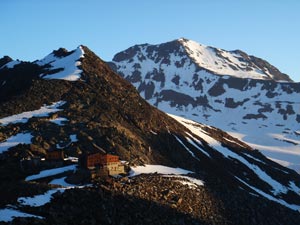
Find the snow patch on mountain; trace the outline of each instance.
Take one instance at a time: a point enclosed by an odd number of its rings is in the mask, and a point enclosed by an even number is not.
[[[174,136],[179,143],[189,152],[189,154],[193,155],[191,156],[193,157],[198,160],[199,160],[195,155],[182,141],[175,135]]]
[[[146,166],[141,166],[131,167],[130,176],[136,176],[142,174],[147,174],[156,173],[168,175],[172,174],[179,175],[193,173],[192,171],[186,170],[181,168],[177,168],[169,167],[161,165],[144,165]]]
[[[29,133],[20,133],[13,136],[12,136],[3,142],[0,143],[0,154],[12,147],[17,146],[19,144],[31,144],[31,139],[34,137]]]
[[[65,179],[68,177],[63,177],[61,178],[54,179],[48,183],[54,185],[59,185],[63,187],[74,187],[78,185],[76,185],[67,183]]]
[[[75,134],[71,134],[73,135],[70,135],[71,142],[77,142],[78,140],[77,135]]]
[[[206,152],[203,148],[199,147],[201,146],[202,145],[199,140],[198,140],[191,135],[192,134],[186,133],[189,137],[186,137],[186,140],[192,145],[199,150],[208,157],[211,158],[211,157],[208,152]],[[197,143],[198,144],[198,145],[197,145],[194,143]],[[199,145],[198,147],[199,144],[200,146]]]
[[[192,188],[197,188],[199,186],[203,186],[204,184],[204,182],[202,180],[186,176],[178,175],[164,175],[164,177],[178,178],[178,182],[184,185],[187,185]]]
[[[0,70],[5,68],[10,69],[15,68],[13,67],[21,63],[22,62],[18,60],[14,60],[12,61],[11,61],[7,63],[1,67],[0,66]]]
[[[60,117],[53,119],[49,120],[49,121],[58,125],[59,126],[63,126],[66,121],[67,123],[68,119],[67,118]]]
[[[39,216],[22,212],[16,209],[10,208],[6,208],[4,209],[0,209],[0,221],[6,222],[10,222],[11,221],[15,218],[20,217],[33,217],[41,219],[44,219],[40,216]]]
[[[21,204],[21,205],[34,207],[38,207],[50,202],[53,194],[59,192],[64,192],[65,189],[63,188],[59,188],[57,189],[53,189],[48,191],[43,194],[32,196],[34,197],[22,197],[18,198],[17,202]]]
[[[57,149],[63,149],[69,146],[73,143],[78,141],[77,135],[76,134],[72,134],[69,136],[70,142],[68,143],[67,144],[63,142],[64,143],[57,143],[56,146]]]
[[[55,53],[52,53],[47,56],[43,59],[35,63],[41,66],[46,66],[44,65],[50,66],[50,71],[54,71],[54,72],[50,74],[44,73],[39,76],[45,79],[60,79],[64,80],[73,81],[79,80],[81,76],[82,70],[78,68],[81,64],[80,59],[84,57],[84,52],[83,48],[80,46],[75,50],[71,53],[71,54],[64,57],[60,57],[55,55]]]
[[[27,177],[26,177],[25,181],[30,181],[39,179],[47,177],[52,176],[63,173],[68,171],[72,171],[76,170],[77,166],[78,165],[68,165],[70,166],[61,167],[52,169],[44,170],[41,171],[37,174],[31,175]]]
[[[41,108],[37,110],[29,111],[18,114],[3,118],[0,119],[0,125],[5,126],[11,123],[13,124],[18,123],[27,123],[30,118],[35,117],[43,117],[47,116],[51,113],[52,113],[60,111],[62,110],[58,108],[60,107],[66,103],[67,102],[62,101],[56,102],[50,105],[45,105],[41,107]]]

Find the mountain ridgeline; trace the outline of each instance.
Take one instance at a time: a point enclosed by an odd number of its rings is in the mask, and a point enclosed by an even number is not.
[[[111,66],[133,84],[138,84],[138,90],[114,71],[87,47],[81,46],[72,51],[61,49],[54,51],[43,59],[33,62],[20,62],[1,58],[0,77],[0,141],[4,143],[12,137],[16,137],[20,134],[30,134],[30,142],[13,146],[0,154],[1,166],[0,174],[2,180],[10,181],[15,179],[24,180],[25,175],[20,172],[16,177],[7,176],[8,161],[17,166],[20,159],[29,156],[44,156],[50,150],[61,148],[70,156],[79,156],[84,153],[103,149],[108,153],[115,154],[132,165],[152,164],[183,168],[194,172],[190,175],[205,181],[204,189],[196,196],[218,202],[218,209],[214,211],[206,210],[205,206],[193,206],[183,209],[184,217],[189,216],[199,224],[251,224],[254,220],[261,224],[275,223],[293,224],[300,220],[299,210],[300,206],[300,175],[295,172],[272,161],[245,143],[217,128],[172,115],[168,115],[151,105],[141,97],[140,92],[152,104],[159,106],[160,102],[171,101],[170,105],[178,109],[192,99],[194,103],[218,113],[218,111],[205,96],[208,92],[214,97],[222,96],[222,82],[234,81],[231,88],[237,90],[245,88],[246,83],[242,88],[239,78],[228,76],[201,77],[199,73],[212,74],[211,69],[203,69],[195,66],[190,59],[181,54],[186,39],[162,45],[163,51],[153,51],[161,46],[137,46],[116,56]],[[106,199],[107,194],[101,194],[93,188],[84,188],[74,195],[74,190],[66,190],[64,195],[54,197],[47,207],[39,209],[46,218],[41,222],[48,224],[54,221],[59,225],[58,217],[53,216],[58,201],[68,204],[78,196],[87,196],[79,199],[80,205],[73,205],[72,209],[66,216],[71,218],[71,212],[84,206],[84,199],[88,200],[90,205],[96,205],[103,200],[103,213],[118,197],[123,203],[128,196],[120,192],[114,187],[110,190],[113,196]],[[234,52],[241,57],[240,63],[227,69],[231,71],[240,68],[240,73],[252,69],[254,77],[264,73],[255,85],[245,78],[248,87],[263,87],[259,84],[267,85],[270,79],[289,80],[289,78],[270,65],[259,59],[248,56],[240,52]],[[170,82],[166,72],[162,68],[168,69],[175,62],[178,70],[196,69],[189,85],[184,83],[184,79],[178,71]],[[33,112],[54,103],[58,105],[56,110],[41,116],[33,116],[24,121],[25,112]],[[191,89],[203,94],[196,98],[173,91],[180,87]],[[161,67],[147,72],[142,71],[142,63],[151,58],[153,63],[158,63]],[[142,199],[130,199],[126,207],[136,206]],[[285,91],[294,93],[298,86],[289,85]],[[174,188],[170,183],[159,186],[161,193],[167,187]],[[141,225],[151,221],[151,214],[142,219]],[[203,85],[209,83],[213,91],[205,92]],[[232,107],[245,104],[231,99]],[[58,117],[65,121],[61,124],[51,122]],[[150,182],[152,178],[141,178],[137,182]],[[293,115],[290,111],[282,114],[289,118]],[[19,115],[23,115],[19,121],[10,122]],[[225,59],[227,53],[218,50],[220,55]],[[177,215],[172,209],[166,216]],[[125,73],[129,67],[132,73],[126,77]],[[0,186],[1,192],[5,194],[5,186]],[[78,215],[77,222],[86,220]],[[243,218],[237,216],[243,208]],[[174,85],[174,89],[162,89]],[[262,107],[269,107],[261,103],[256,103]],[[226,60],[233,61],[228,55]],[[71,136],[75,136],[77,140],[72,140]],[[172,57],[180,60],[174,61]],[[92,213],[89,217],[97,215]]]

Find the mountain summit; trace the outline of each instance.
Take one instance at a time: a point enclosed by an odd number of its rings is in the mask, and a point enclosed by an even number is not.
[[[205,70],[210,73],[225,76],[227,75],[239,78],[245,78],[280,81],[292,82],[288,75],[282,73],[275,67],[271,65],[266,61],[255,56],[251,56],[240,50],[228,51],[218,48],[203,45],[191,40],[183,38],[158,45],[148,45],[150,44],[137,45],[115,55],[112,61],[117,63],[130,60],[135,56],[141,61],[145,61],[150,60],[165,66],[174,66],[178,69],[190,67],[196,71]]]
[[[300,207],[300,175],[268,159],[248,145],[217,128],[198,123],[173,115],[168,115],[147,103],[130,83],[111,70],[109,66],[84,45],[72,51],[61,49],[54,51],[43,59],[31,63],[20,62],[16,65],[4,66],[0,69],[0,149],[0,180],[5,181],[0,184],[1,201],[0,218],[8,211],[17,210],[36,215],[36,219],[15,219],[13,223],[22,224],[71,224],[75,223],[102,224],[161,224],[179,224],[270,224],[296,224],[300,217],[298,211]],[[110,178],[91,181],[93,185],[70,188],[65,179],[66,173],[52,174],[53,172],[71,168],[76,170],[76,165],[35,171],[24,172],[20,166],[22,159],[44,157],[54,150],[63,150],[68,157],[78,157],[93,152],[101,152],[117,155],[128,164],[129,173],[120,178]],[[48,204],[39,202],[32,206],[25,205],[28,202],[42,198],[55,192]],[[161,168],[152,170],[153,174],[137,175],[141,173],[149,173],[148,168]],[[173,173],[179,170],[185,174],[178,176]],[[32,177],[40,177],[35,182],[31,182]],[[172,171],[163,176],[166,170]]]
[[[178,42],[180,42],[189,56],[199,67],[207,70],[213,73],[221,75],[227,75],[242,78],[261,79],[265,80],[286,81],[290,82],[292,81],[287,75],[282,73],[275,67],[271,65],[266,61],[261,59],[254,56],[250,56],[241,50],[229,51],[199,44],[194,41],[186,39],[179,39]]]
[[[285,74],[281,73],[278,69],[262,59],[248,55],[240,50],[232,51],[227,51],[217,48],[205,46],[186,39],[177,40],[157,45],[142,44],[131,47],[124,51],[117,53],[110,64],[111,68],[133,84],[140,93],[148,102],[165,112],[180,116],[220,128],[226,131],[255,148],[260,150],[267,156],[285,166],[300,171],[300,145],[299,138],[300,132],[299,128],[300,118],[299,104],[300,88],[300,83],[295,83]]]

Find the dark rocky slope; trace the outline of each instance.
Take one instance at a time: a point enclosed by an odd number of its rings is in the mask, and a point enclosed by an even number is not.
[[[89,187],[84,189],[73,189],[66,191],[62,194],[57,194],[51,203],[39,208],[31,208],[25,209],[27,212],[42,215],[46,220],[27,218],[16,219],[10,224],[43,224],[48,225],[52,224],[65,225],[74,223],[79,224],[129,224],[185,224],[205,225],[216,224],[224,225],[245,224],[277,224],[294,225],[299,223],[299,212],[292,212],[272,202],[268,202],[256,196],[246,194],[243,190],[230,188],[217,178],[211,178],[207,180],[204,186],[190,187],[179,182],[186,180],[182,178],[163,177],[159,175],[142,175],[129,180],[125,179],[117,180],[113,179],[109,180],[96,182],[93,187]]]

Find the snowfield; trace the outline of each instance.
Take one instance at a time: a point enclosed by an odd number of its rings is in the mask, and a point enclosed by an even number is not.
[[[247,157],[243,157],[239,155],[225,147],[222,146],[221,143],[209,136],[206,131],[202,129],[203,125],[187,119],[177,116],[168,114],[173,118],[179,122],[187,128],[194,134],[203,139],[207,144],[220,153],[225,157],[231,160],[237,160],[254,172],[258,178],[270,185],[272,189],[271,192],[274,196],[270,195],[259,189],[249,184],[244,180],[236,176],[235,178],[250,188],[255,192],[260,195],[268,199],[279,203],[285,206],[294,210],[300,210],[300,206],[298,205],[290,204],[279,198],[281,194],[285,194],[290,191],[295,193],[300,194],[300,188],[293,182],[289,182],[289,185],[285,186],[274,179],[264,171],[258,166],[253,164],[247,160]],[[185,145],[184,147],[189,151],[190,151]],[[201,148],[197,146],[196,147],[201,150]],[[250,154],[243,154],[248,156]],[[273,197],[277,195],[277,198]],[[185,137],[188,139],[190,137]],[[179,140],[181,144],[183,143]],[[258,160],[254,158],[257,162]],[[253,158],[252,156],[249,158]]]

